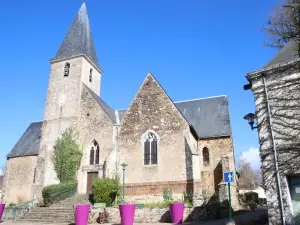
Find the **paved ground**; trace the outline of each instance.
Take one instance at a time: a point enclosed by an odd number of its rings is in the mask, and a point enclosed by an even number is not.
[[[245,222],[252,220],[256,218],[258,218],[262,215],[267,215],[267,209],[265,208],[261,208],[254,211],[246,213],[236,216],[233,218],[236,224],[248,224]],[[206,222],[202,221],[198,223],[191,223],[194,225],[225,225],[228,221],[228,219],[222,219],[218,220],[210,221]],[[32,223],[17,222],[9,221],[5,221],[0,224],[2,225],[31,225]],[[144,224],[140,223],[135,225],[171,225],[167,223],[166,224],[162,223],[150,224]],[[34,223],[34,225],[45,225],[42,223]],[[257,222],[259,223],[255,223],[255,225],[266,225],[261,223]],[[61,225],[59,224],[52,224],[53,225]],[[112,225],[110,224],[105,224],[108,225]],[[51,225],[51,224],[47,224],[47,225]]]

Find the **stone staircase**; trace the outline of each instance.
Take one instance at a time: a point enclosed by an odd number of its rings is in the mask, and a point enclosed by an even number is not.
[[[28,222],[32,223],[37,222],[45,224],[74,224],[74,214],[73,205],[77,203],[89,202],[87,196],[85,195],[78,195],[78,194],[70,198],[69,198],[49,207],[37,207],[33,208],[30,212],[25,215],[17,220],[17,222]]]

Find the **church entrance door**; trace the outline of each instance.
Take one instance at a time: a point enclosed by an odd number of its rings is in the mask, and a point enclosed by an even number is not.
[[[88,172],[87,175],[87,192],[85,193],[90,194],[92,194],[92,184],[94,180],[98,178],[98,172]]]

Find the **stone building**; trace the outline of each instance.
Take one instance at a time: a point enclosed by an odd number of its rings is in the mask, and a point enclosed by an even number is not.
[[[300,86],[300,60],[297,53],[295,43],[291,41],[269,62],[262,69],[247,74],[247,78],[250,83],[244,87],[251,88],[255,99],[257,123],[260,145],[261,166],[266,193],[269,216],[269,224],[275,225],[282,224],[281,217],[288,224],[299,223],[300,206],[299,202],[300,198],[300,166],[299,162],[300,150],[299,146],[300,141],[299,137],[300,133],[300,116],[299,112],[300,98],[300,94],[299,90]]]
[[[121,175],[121,163],[125,162],[129,165],[126,170],[126,196],[129,201],[152,201],[161,200],[164,187],[171,187],[175,198],[181,199],[184,192],[192,192],[196,197],[206,192],[210,196],[224,189],[223,181],[223,171],[229,170],[235,172],[232,138],[227,96],[222,96],[177,102],[173,102],[152,74],[147,74],[136,95],[127,109],[119,110],[112,109],[100,96],[100,90],[101,78],[103,73],[99,65],[93,40],[85,3],[83,3],[64,39],[55,57],[50,60],[51,66],[48,90],[43,121],[32,123],[8,155],[7,160],[3,186],[3,200],[7,202],[26,201],[34,199],[40,200],[42,188],[48,185],[59,183],[52,164],[53,147],[57,139],[66,129],[71,127],[78,132],[80,143],[83,147],[83,155],[80,168],[77,173],[78,193],[90,193],[93,180],[99,177],[113,177],[117,173]],[[233,183],[233,196],[237,195]]]

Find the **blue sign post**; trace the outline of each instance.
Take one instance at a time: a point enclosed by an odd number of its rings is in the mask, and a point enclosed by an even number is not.
[[[231,198],[230,183],[233,183],[234,181],[234,179],[233,172],[224,172],[223,176],[224,178],[224,182],[228,184],[228,193],[229,209],[229,218],[231,222],[232,220],[232,215],[231,202]]]

